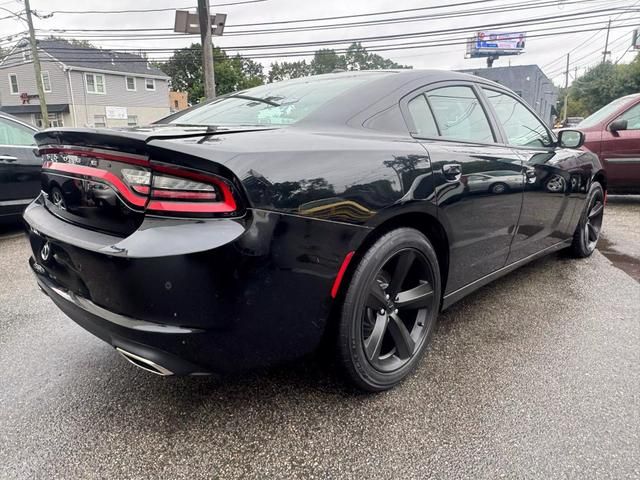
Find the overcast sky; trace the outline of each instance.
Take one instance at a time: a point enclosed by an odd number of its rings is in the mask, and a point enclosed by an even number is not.
[[[248,28],[233,26],[239,24],[294,19],[348,15],[458,3],[463,0],[440,1],[436,0],[333,0],[316,1],[295,0],[268,0],[258,3],[213,7],[212,12],[228,13],[226,36],[215,38],[215,43],[233,54],[234,46],[316,41],[429,31],[502,22],[606,8],[610,6],[640,6],[640,1],[624,0],[584,0],[581,5],[564,5],[568,0],[557,0],[552,6],[515,12],[480,14],[469,17],[444,20],[425,20],[406,23],[325,30],[242,36],[231,36],[232,32]],[[560,58],[571,50],[577,66],[582,70],[599,59],[605,43],[605,32],[588,32],[554,37],[528,38],[525,53],[519,56],[503,57],[496,61],[495,66],[539,64],[558,85],[563,81],[564,60]],[[123,14],[71,14],[57,13],[52,18],[36,21],[36,29],[65,29],[162,28],[173,27],[174,12],[150,12]],[[459,69],[481,67],[486,63],[484,59],[465,59],[465,45],[453,45],[442,47],[397,50],[378,53],[399,63],[411,65],[415,68]],[[58,10],[76,11],[163,8],[187,8],[195,6],[197,0],[32,0],[32,8],[43,13]],[[168,32],[172,39],[134,40],[88,40],[105,48],[178,48],[199,40]],[[612,14],[616,21],[630,26],[611,30],[610,47],[614,61],[619,59],[630,45],[632,25],[640,13]],[[336,23],[427,14],[456,10],[479,9],[484,5],[469,5],[450,8],[332,21]],[[0,27],[2,37],[23,31],[25,27],[17,20],[1,20]],[[18,11],[21,7],[17,0],[0,0],[0,7]],[[520,0],[498,0],[485,4],[491,7],[524,3]],[[565,30],[581,29],[581,22],[570,20],[561,24]],[[375,51],[375,45],[399,43],[387,40],[362,44],[370,51]],[[495,29],[502,31],[527,31],[526,27]],[[265,66],[265,73],[273,59],[256,59]],[[621,61],[631,61],[634,52],[628,52]],[[293,51],[313,50],[317,47],[296,47]],[[535,25],[527,30],[543,29],[546,25]],[[216,0],[214,5],[238,0]],[[604,17],[582,22],[606,21]],[[318,25],[326,22],[301,24]],[[335,48],[349,46],[348,42]],[[421,39],[410,39],[403,42],[417,41]],[[164,59],[168,53],[159,53]],[[250,55],[257,55],[255,49]],[[597,28],[592,25],[584,28]]]

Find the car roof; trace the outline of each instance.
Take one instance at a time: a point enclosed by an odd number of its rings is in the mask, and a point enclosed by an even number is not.
[[[13,121],[29,128],[36,132],[38,131],[38,129],[32,125],[12,115],[0,111],[0,118],[4,118]]]

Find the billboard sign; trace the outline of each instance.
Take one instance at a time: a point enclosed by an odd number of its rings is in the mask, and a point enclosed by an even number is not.
[[[479,31],[474,40],[474,50],[481,52],[495,52],[496,54],[507,53],[521,53],[525,47],[525,43],[526,33],[522,32],[505,32]]]

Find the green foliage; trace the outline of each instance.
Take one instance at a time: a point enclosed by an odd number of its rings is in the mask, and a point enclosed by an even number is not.
[[[640,55],[636,57],[630,64],[614,64],[610,62],[602,63],[591,69],[581,77],[577,79],[570,88],[569,99],[568,116],[587,116],[616,99],[623,96],[640,92]],[[561,94],[560,105],[562,106],[565,98]]]
[[[190,47],[177,50],[167,62],[156,65],[171,78],[172,88],[178,91],[186,91],[189,97],[189,101],[195,103],[204,97],[204,84],[202,64],[202,49],[200,44],[193,43]],[[237,55],[230,58],[226,53],[218,47],[214,47],[214,61],[216,88],[217,95],[221,95],[263,84],[264,80],[263,68],[261,64]]]
[[[413,68],[411,66],[401,65],[379,55],[369,53],[361,44],[356,42],[349,47],[344,55],[338,54],[332,49],[321,49],[316,51],[313,59],[308,64],[306,61],[274,63],[269,73],[268,81],[270,82],[326,73],[330,73],[336,70],[362,70],[385,69]]]
[[[292,62],[281,62],[283,63],[274,62],[271,67],[268,77],[268,82],[272,82],[308,76],[311,75],[311,65],[304,60],[300,61]]]

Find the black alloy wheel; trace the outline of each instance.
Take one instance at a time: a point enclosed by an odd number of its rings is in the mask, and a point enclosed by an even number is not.
[[[50,199],[53,204],[60,208],[64,210],[66,209],[66,206],[62,192],[59,188],[54,186],[51,190]]]
[[[590,188],[585,208],[575,232],[572,247],[574,255],[580,258],[584,258],[590,256],[595,250],[600,234],[602,227],[604,212],[604,192],[599,182],[593,182]]]
[[[349,377],[356,386],[367,391],[379,391],[393,387],[409,374],[422,356],[435,325],[440,303],[440,277],[436,255],[427,238],[418,231],[407,228],[401,228],[384,235],[366,252],[355,272],[345,298],[340,326],[339,347],[342,362]]]

